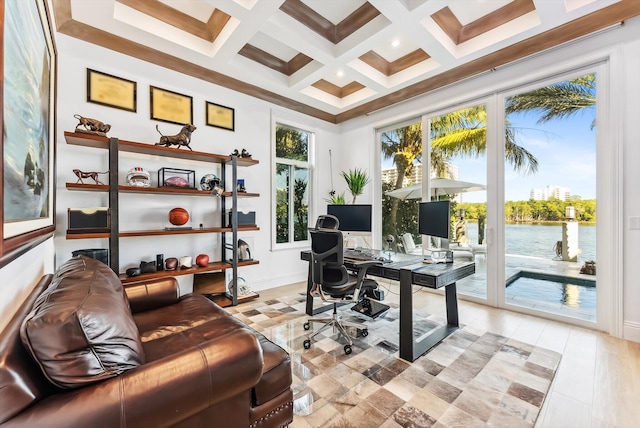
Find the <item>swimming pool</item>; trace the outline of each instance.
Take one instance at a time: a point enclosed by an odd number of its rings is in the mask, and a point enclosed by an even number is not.
[[[570,277],[531,271],[522,270],[506,280],[506,298],[518,298],[554,304],[559,304],[565,307],[595,312],[596,306],[596,279]]]

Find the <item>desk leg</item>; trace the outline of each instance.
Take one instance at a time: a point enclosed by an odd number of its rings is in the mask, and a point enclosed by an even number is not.
[[[434,329],[425,336],[416,341],[414,337],[413,324],[412,273],[410,270],[400,270],[400,324],[399,329],[400,343],[399,356],[406,361],[413,362],[459,328],[456,287],[455,282],[445,286],[445,293],[447,316],[447,324]]]
[[[455,282],[445,287],[446,308],[447,316],[447,323],[449,327],[459,327],[458,307],[457,300],[457,295],[456,284]]]
[[[399,352],[400,358],[409,361],[414,361],[413,315],[413,298],[411,286],[412,280],[412,273],[410,270],[400,269],[400,281],[399,330]]]

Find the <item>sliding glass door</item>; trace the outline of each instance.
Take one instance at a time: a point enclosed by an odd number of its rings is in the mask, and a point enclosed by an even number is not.
[[[441,112],[429,117],[423,122],[428,130],[428,140],[423,149],[427,160],[431,201],[447,199],[451,202],[451,227],[448,248],[453,251],[454,260],[472,260],[476,262],[476,273],[458,282],[458,293],[483,300],[487,299],[487,267],[488,259],[486,247],[487,197],[487,108],[485,103],[467,106],[463,108]]]
[[[612,113],[596,106],[606,100],[611,111],[611,101],[601,93],[609,80],[607,62],[598,64],[515,87],[507,91],[496,92],[467,105],[457,101],[457,107],[432,112],[421,119],[379,131],[382,153],[382,238],[379,246],[386,249],[389,241],[394,250],[421,254],[423,249],[444,244],[417,234],[419,200],[449,199],[452,203],[450,241],[445,243],[454,253],[455,259],[476,261],[476,274],[458,283],[458,293],[465,298],[485,302],[490,305],[572,322],[581,325],[594,325],[603,330],[611,329],[611,321],[619,319],[620,291],[616,280],[621,274],[621,264],[616,256],[621,240],[619,185],[619,150],[616,129],[609,124]]]
[[[504,245],[505,251],[505,304],[588,321],[596,321],[596,182],[597,178],[596,133],[596,91],[597,73],[576,75],[523,89],[507,95],[504,99],[506,146],[506,161],[528,161],[525,175],[514,172],[506,163],[504,180],[505,204]],[[527,147],[528,151],[520,153],[508,149],[518,143]]]

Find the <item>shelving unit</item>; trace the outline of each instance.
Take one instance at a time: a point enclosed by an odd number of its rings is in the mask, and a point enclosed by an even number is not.
[[[222,306],[235,305],[244,300],[259,297],[257,295],[239,299],[237,294],[238,274],[237,267],[259,264],[257,260],[245,261],[238,261],[238,232],[253,231],[259,230],[258,226],[238,226],[237,197],[260,197],[258,193],[238,192],[235,186],[237,182],[237,168],[255,165],[260,161],[249,158],[200,152],[129,141],[89,134],[70,132],[64,132],[66,144],[109,150],[109,184],[66,183],[66,188],[71,191],[108,192],[111,212],[111,228],[109,233],[67,233],[66,239],[108,238],[112,270],[119,274],[119,250],[120,238],[148,236],[157,236],[214,233],[222,234],[221,260],[210,263],[205,267],[195,267],[170,271],[164,270],[132,277],[120,276],[123,283],[166,276],[176,276],[232,269],[233,292],[211,298]],[[221,224],[225,225],[227,221],[226,199],[231,197],[231,227],[198,228],[179,230],[167,230],[163,229],[153,230],[120,231],[119,217],[119,193],[143,193],[149,195],[166,195],[211,196],[210,192],[196,189],[164,187],[149,187],[145,188],[130,186],[118,185],[118,156],[119,152],[125,152],[220,164],[222,177],[226,182],[226,166],[230,164],[232,169],[232,191],[224,191],[221,195]],[[231,250],[232,256],[231,260],[225,260],[226,250]],[[231,243],[227,243],[226,234],[232,233]]]

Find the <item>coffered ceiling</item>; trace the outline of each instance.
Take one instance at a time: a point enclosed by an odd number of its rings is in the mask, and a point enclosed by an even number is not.
[[[640,0],[53,0],[55,20],[59,32],[283,106],[335,123],[339,123],[408,99],[451,83],[586,35],[640,14]]]

